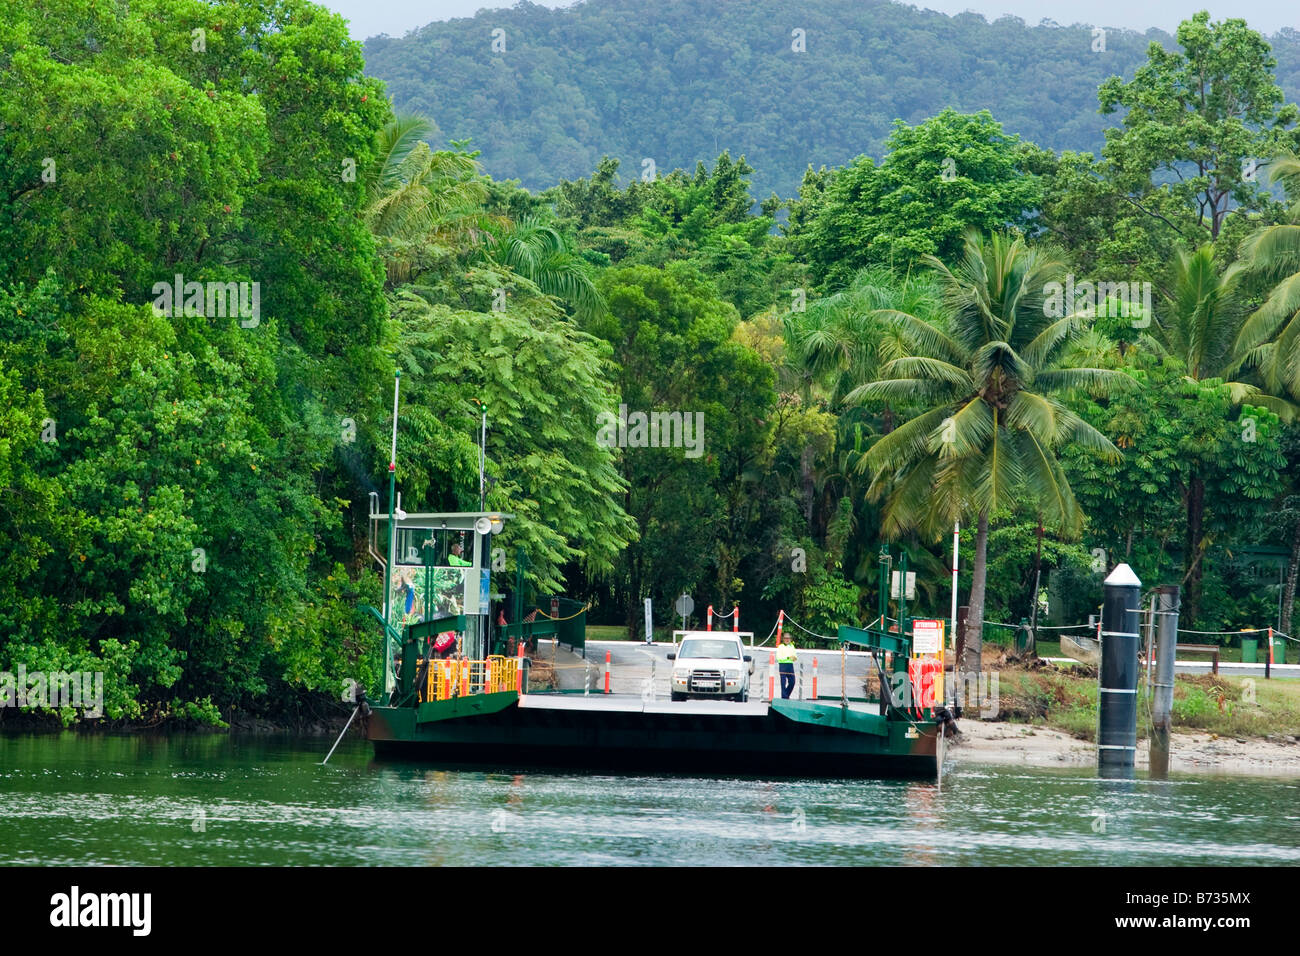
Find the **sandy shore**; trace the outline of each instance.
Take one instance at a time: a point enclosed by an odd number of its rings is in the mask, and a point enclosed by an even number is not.
[[[949,740],[948,757],[959,765],[989,763],[1035,766],[1096,766],[1096,750],[1093,744],[1054,730],[1020,724],[964,719],[958,722],[963,735],[956,742]],[[1270,740],[1217,737],[1203,733],[1174,733],[1171,738],[1171,770],[1179,772],[1201,772],[1267,776],[1300,776],[1300,743],[1293,738]],[[1147,741],[1138,741],[1137,766],[1142,771],[1149,766]]]

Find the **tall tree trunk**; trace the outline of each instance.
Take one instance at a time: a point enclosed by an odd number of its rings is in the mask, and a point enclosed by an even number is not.
[[[804,508],[806,524],[810,535],[816,535],[812,524],[814,497],[814,485],[812,461],[813,453],[811,446],[805,446],[801,456],[801,470],[802,492],[804,500]]]
[[[1189,624],[1195,624],[1198,616],[1204,565],[1201,552],[1204,535],[1204,480],[1193,471],[1190,479],[1187,502],[1187,523],[1184,584],[1184,598],[1182,606],[1183,619]]]
[[[963,674],[979,674],[982,669],[982,630],[984,614],[986,585],[986,565],[988,534],[988,511],[982,511],[978,518],[971,592],[968,615],[966,624],[965,655],[962,665]]]
[[[1300,519],[1298,519],[1293,532],[1286,581],[1284,589],[1281,619],[1281,626],[1287,635],[1293,637],[1300,637],[1292,623],[1297,585],[1297,578],[1300,573]]]
[[[635,640],[639,635],[638,628],[643,617],[643,605],[640,598],[641,584],[641,573],[639,556],[634,556],[629,563],[629,588],[628,592],[625,623],[627,628],[628,639]]]
[[[1037,658],[1036,649],[1037,619],[1039,607],[1039,594],[1041,574],[1042,545],[1044,532],[1043,522],[1040,514],[1037,529],[1037,547],[1034,565],[1034,572],[1030,613],[1030,638],[1026,653],[1027,658]]]

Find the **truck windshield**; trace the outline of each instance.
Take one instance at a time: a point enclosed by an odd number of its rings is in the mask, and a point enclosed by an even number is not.
[[[729,640],[703,639],[689,639],[682,642],[678,658],[700,658],[733,659],[739,660],[741,656],[739,643]]]

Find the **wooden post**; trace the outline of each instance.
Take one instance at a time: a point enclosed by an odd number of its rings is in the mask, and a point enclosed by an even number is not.
[[[1156,670],[1152,708],[1153,727],[1150,745],[1150,772],[1153,777],[1167,777],[1169,767],[1171,718],[1174,684],[1174,665],[1176,653],[1180,590],[1175,584],[1157,588],[1158,607],[1156,638]]]

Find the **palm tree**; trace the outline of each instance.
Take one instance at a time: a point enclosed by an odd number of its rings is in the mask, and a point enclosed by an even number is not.
[[[390,283],[410,282],[418,259],[488,258],[531,283],[539,292],[568,302],[584,319],[598,313],[603,304],[581,261],[558,231],[536,217],[524,216],[517,222],[486,212],[488,189],[472,156],[461,151],[431,150],[423,139],[433,131],[433,124],[424,117],[409,114],[396,117],[377,134],[376,156],[363,178],[366,198],[364,220],[385,253]]]
[[[935,315],[939,306],[935,285],[928,276],[899,278],[884,268],[859,270],[845,291],[811,301],[805,312],[789,312],[785,318],[786,338],[790,342],[793,362],[804,371],[806,384],[821,383],[826,387],[830,406],[837,411],[843,407],[847,394],[860,383],[874,379],[883,360],[897,353],[897,331],[890,323],[879,318],[882,311],[901,311],[930,318]],[[890,430],[886,409],[886,431]]]
[[[1163,296],[1163,318],[1157,318],[1151,335],[1143,339],[1160,353],[1180,359],[1191,381],[1223,380],[1233,376],[1264,353],[1245,347],[1243,339],[1245,313],[1239,287],[1247,268],[1244,262],[1233,262],[1219,274],[1214,262],[1216,252],[1213,245],[1206,243],[1193,252],[1180,251],[1174,265],[1172,286]],[[1298,410],[1294,404],[1264,388],[1241,381],[1226,381],[1233,403],[1249,402],[1274,412],[1287,422],[1294,418]]]
[[[1059,263],[1025,246],[1023,239],[969,234],[965,239],[963,257],[953,270],[931,255],[924,261],[939,276],[944,316],[935,321],[897,310],[878,313],[901,328],[903,353],[883,364],[878,378],[851,391],[848,400],[876,399],[920,407],[920,412],[877,441],[860,463],[873,475],[867,494],[874,500],[884,499],[883,532],[893,539],[912,529],[936,541],[961,518],[976,517],[975,553],[964,666],[970,673],[980,670],[989,518],[994,511],[1033,507],[1064,533],[1078,533],[1083,517],[1056,455],[1063,445],[1072,441],[1114,460],[1120,454],[1111,442],[1063,405],[1058,395],[1077,387],[1112,392],[1135,384],[1125,373],[1108,369],[1067,367],[1059,359],[1086,324],[1079,315],[1050,318],[1043,307],[1048,285],[1064,271]]]
[[[546,294],[570,303],[581,319],[589,319],[599,314],[604,304],[580,257],[574,253],[568,240],[555,228],[538,217],[526,214],[514,222],[497,223],[490,226],[487,235],[489,254],[497,263],[528,279]]]
[[[1288,222],[1258,230],[1241,245],[1241,261],[1247,270],[1274,283],[1272,290],[1262,306],[1252,314],[1242,326],[1237,342],[1238,352],[1248,352],[1260,369],[1261,376],[1269,389],[1280,395],[1284,390],[1300,399],[1300,157],[1289,155],[1272,161],[1269,175],[1271,183],[1281,183],[1294,201],[1289,210]],[[1296,593],[1296,582],[1300,575],[1300,522],[1296,522],[1292,536],[1286,586],[1284,590],[1283,627],[1289,627]],[[1295,507],[1294,495],[1284,503]]]
[[[930,275],[899,277],[884,267],[860,269],[844,291],[810,301],[804,311],[790,311],[782,317],[791,373],[798,381],[804,405],[811,405],[814,391],[836,415],[840,454],[831,467],[817,470],[812,449],[806,449],[801,461],[804,514],[815,540],[823,539],[841,494],[856,494],[860,473],[849,467],[864,450],[864,428],[873,439],[878,429],[886,433],[894,428],[895,410],[886,402],[878,417],[859,408],[845,406],[846,397],[858,384],[875,379],[883,361],[898,354],[899,329],[878,317],[881,310],[899,310],[928,317],[938,314],[938,286]],[[852,542],[861,547],[852,549],[869,556],[865,575],[855,566],[850,576],[854,581],[873,581],[877,546],[861,539],[863,534],[875,532],[875,525],[859,527],[854,520]]]
[[[483,208],[488,192],[472,156],[458,151],[432,151],[423,139],[434,129],[430,121],[414,114],[396,117],[377,134],[375,159],[362,175],[366,201],[362,218],[385,252],[390,283],[409,281],[417,254],[433,245],[448,254],[475,244],[489,222]]]
[[[1241,350],[1240,335],[1245,315],[1238,290],[1245,268],[1241,262],[1232,263],[1220,273],[1216,271],[1214,245],[1206,243],[1193,252],[1180,251],[1174,265],[1172,286],[1163,297],[1165,308],[1149,340],[1158,352],[1179,358],[1193,382],[1220,382],[1242,368],[1250,355]],[[1184,569],[1184,616],[1193,624],[1198,612],[1203,573],[1205,484],[1203,477],[1192,468],[1185,493],[1186,521]],[[1248,401],[1278,414],[1283,420],[1292,420],[1297,410],[1293,404],[1254,385],[1238,381],[1225,382],[1233,403]]]
[[[1270,181],[1283,184],[1287,194],[1296,198],[1289,211],[1289,222],[1264,228],[1249,236],[1240,247],[1241,262],[1245,270],[1275,283],[1266,301],[1242,325],[1236,344],[1238,353],[1250,353],[1270,391],[1278,393],[1283,389],[1300,398],[1300,157],[1286,156],[1271,162]]]

